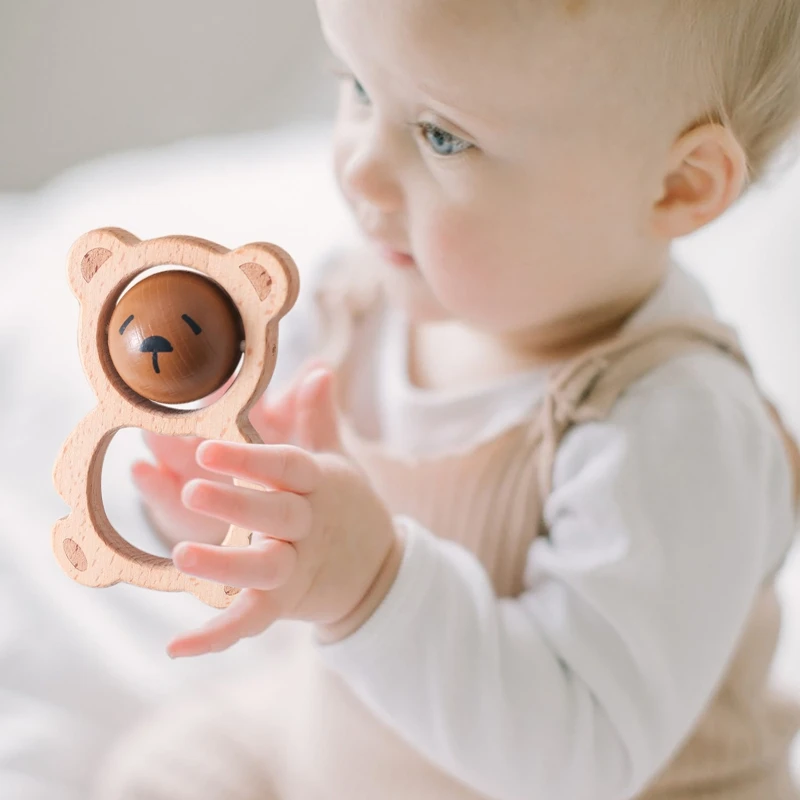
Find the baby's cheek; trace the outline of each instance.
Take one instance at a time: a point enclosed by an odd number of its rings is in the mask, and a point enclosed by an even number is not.
[[[490,229],[480,220],[467,215],[442,215],[430,229],[423,263],[427,263],[426,277],[443,304],[456,314],[473,317],[478,307],[485,305],[487,299],[487,290],[497,259],[502,257],[500,251],[501,243],[495,240]]]
[[[350,156],[351,148],[346,140],[340,135],[334,138],[334,145],[332,153],[332,165],[337,186],[343,195],[347,198],[346,188],[344,184],[344,173],[346,164]]]
[[[427,255],[438,280],[446,281],[463,278],[465,270],[474,261],[474,248],[480,244],[481,234],[479,226],[474,219],[467,215],[452,213],[443,213],[432,220],[427,239]]]

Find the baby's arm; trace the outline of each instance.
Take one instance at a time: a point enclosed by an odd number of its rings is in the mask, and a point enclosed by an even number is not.
[[[711,697],[733,653],[761,584],[787,550],[795,527],[786,454],[768,415],[743,371],[718,355],[702,354],[671,363],[637,384],[619,404],[608,421],[575,428],[562,444],[556,466],[555,488],[545,508],[551,536],[532,547],[526,576],[527,591],[517,599],[497,600],[484,568],[470,553],[405,520],[406,552],[397,581],[374,616],[350,638],[321,648],[323,655],[375,712],[441,767],[488,796],[500,798],[546,797],[550,800],[598,800],[634,796],[665,766]]]

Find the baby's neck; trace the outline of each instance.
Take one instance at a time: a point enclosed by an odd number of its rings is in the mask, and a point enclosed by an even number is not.
[[[545,326],[511,334],[500,335],[485,332],[457,321],[430,323],[412,327],[410,334],[408,372],[412,384],[423,389],[448,390],[469,388],[522,372],[549,367],[570,359],[618,334],[628,320],[654,292],[658,284],[656,283],[627,297],[620,297],[614,304]]]

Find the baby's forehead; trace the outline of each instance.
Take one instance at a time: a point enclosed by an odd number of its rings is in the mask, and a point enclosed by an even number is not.
[[[559,108],[584,104],[608,89],[616,73],[623,76],[638,72],[636,58],[645,58],[648,48],[641,46],[648,34],[637,18],[646,14],[617,14],[628,2],[590,4],[591,13],[571,11],[568,0],[379,0],[318,0],[323,22],[333,46],[367,85],[376,73],[394,86],[420,87],[436,99],[479,115],[532,107],[558,113]]]

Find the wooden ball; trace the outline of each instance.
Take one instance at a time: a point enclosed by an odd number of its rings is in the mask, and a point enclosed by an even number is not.
[[[226,292],[213,281],[196,272],[173,270],[154,274],[135,285],[121,298],[112,315],[108,331],[108,344],[111,361],[125,384],[137,394],[151,401],[169,405],[189,403],[205,398],[223,386],[234,373],[242,354],[241,345],[244,335],[240,314]]]

